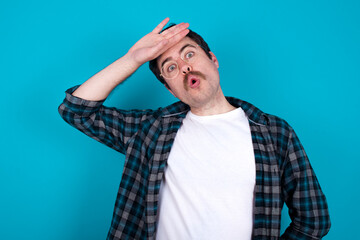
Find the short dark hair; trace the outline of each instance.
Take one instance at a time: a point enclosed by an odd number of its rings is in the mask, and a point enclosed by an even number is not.
[[[211,59],[210,50],[210,49],[208,45],[200,35],[193,31],[189,29],[189,33],[185,36],[188,37],[197,43],[205,52],[207,56]],[[167,87],[169,87],[168,86],[165,81],[160,75],[160,70],[157,65],[157,59],[159,58],[156,58],[150,61],[149,62],[149,67],[152,72],[153,72],[157,79]],[[177,24],[170,24],[170,25],[161,31],[162,32],[171,27],[175,26]]]

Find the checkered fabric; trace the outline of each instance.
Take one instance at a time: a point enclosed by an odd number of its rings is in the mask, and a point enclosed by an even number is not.
[[[162,180],[166,163],[177,132],[190,107],[180,101],[167,107],[154,110],[132,110],[126,111],[103,106],[103,101],[88,101],[71,95],[78,85],[67,90],[65,99],[59,107],[59,113],[66,122],[98,141],[126,155],[125,165],[116,201],[111,224],[107,239],[156,239],[156,230],[159,194],[160,185]],[[320,239],[329,232],[330,224],[327,202],[305,152],[293,129],[283,120],[275,116],[264,113],[249,103],[230,97],[226,98],[233,106],[242,108],[248,117],[251,131],[256,163],[256,177],[253,232],[252,239],[262,240],[277,239]],[[281,237],[280,235],[281,211],[284,201],[287,205],[292,222]]]

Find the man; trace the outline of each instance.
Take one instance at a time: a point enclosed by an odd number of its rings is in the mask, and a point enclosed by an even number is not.
[[[330,223],[326,200],[306,155],[293,129],[282,119],[262,112],[247,102],[224,96],[219,83],[218,61],[202,38],[188,29],[189,24],[182,23],[161,31],[170,19],[166,18],[153,31],[142,38],[122,57],[83,83],[66,91],[66,98],[59,108],[60,115],[70,124],[91,137],[126,155],[126,160],[117,198],[108,239],[319,239],[329,232]],[[171,93],[182,101],[157,110],[134,110],[128,111],[105,107],[102,104],[111,91],[149,60],[150,68]],[[280,238],[281,209],[285,201],[287,205],[292,222]]]

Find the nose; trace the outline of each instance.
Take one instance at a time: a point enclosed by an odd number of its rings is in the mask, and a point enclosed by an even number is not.
[[[181,68],[181,72],[184,76],[185,75],[189,72],[192,71],[192,67],[187,63],[186,63],[182,65]]]

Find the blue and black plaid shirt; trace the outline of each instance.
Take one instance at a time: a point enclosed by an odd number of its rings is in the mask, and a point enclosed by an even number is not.
[[[87,135],[126,155],[125,165],[116,201],[111,224],[107,239],[155,239],[160,185],[162,180],[166,163],[177,132],[189,108],[185,103],[178,102],[167,107],[156,110],[133,110],[127,111],[103,106],[103,101],[88,101],[71,95],[77,86],[67,90],[65,99],[59,107],[59,111],[64,120]],[[330,224],[327,202],[305,152],[293,129],[283,120],[275,116],[264,113],[249,103],[228,96],[227,100],[234,106],[242,108],[249,119],[256,164],[256,179],[254,212],[253,239],[320,239],[329,232]],[[281,211],[284,201],[287,205],[292,222],[280,238]]]

